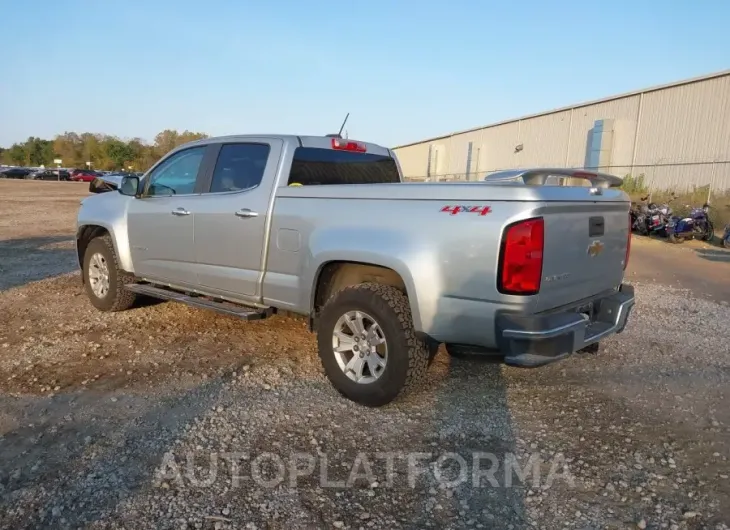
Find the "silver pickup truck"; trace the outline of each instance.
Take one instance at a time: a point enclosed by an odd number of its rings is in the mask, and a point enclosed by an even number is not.
[[[210,309],[246,320],[262,319],[282,310],[309,316],[311,330],[317,333],[319,354],[327,377],[338,391],[358,403],[373,406],[385,405],[422,378],[441,343],[451,355],[476,354],[499,355],[510,365],[538,366],[567,357],[576,351],[596,349],[600,339],[623,330],[634,302],[633,288],[622,283],[630,249],[629,197],[616,187],[622,180],[610,175],[563,169],[518,170],[492,174],[482,183],[404,183],[395,154],[385,147],[334,137],[266,135],[210,138],[187,144],[170,152],[142,177],[124,177],[115,191],[93,195],[83,200],[78,214],[76,244],[85,289],[94,307],[106,312],[130,308],[140,294]]]

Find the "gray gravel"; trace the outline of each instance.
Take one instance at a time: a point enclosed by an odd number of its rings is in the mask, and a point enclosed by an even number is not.
[[[585,355],[536,370],[520,370],[477,360],[451,361],[443,351],[436,359],[423,390],[379,410],[358,407],[338,395],[321,375],[311,339],[298,321],[283,319],[245,325],[172,304],[160,304],[117,315],[90,314],[105,326],[117,318],[123,325],[112,334],[117,343],[145,321],[153,330],[175,315],[196,335],[194,320],[202,320],[198,350],[218,336],[216,344],[251,351],[245,342],[253,339],[261,352],[224,366],[200,366],[198,374],[177,370],[153,386],[69,387],[41,397],[24,393],[0,397],[0,462],[0,525],[4,528],[425,528],[727,528],[730,521],[730,410],[728,396],[730,373],[730,309],[725,305],[692,298],[689,292],[648,284],[637,284],[639,302],[627,332],[606,341],[599,356]],[[476,472],[488,470],[491,457],[499,464],[492,485],[485,476],[474,483],[474,454],[484,453]],[[540,469],[536,482],[529,472],[523,481],[513,471],[509,487],[505,466],[513,456],[520,470]],[[172,365],[197,352],[195,345],[184,344],[185,355],[166,343],[164,350]],[[42,343],[28,348],[37,360],[59,351]],[[280,333],[303,338],[290,349],[275,341]],[[303,472],[312,464],[312,472],[294,476],[292,462]],[[529,457],[543,462],[539,468],[528,468]],[[386,455],[392,455],[394,473],[388,473]],[[459,482],[460,458],[467,479]],[[54,281],[62,290],[79,288]],[[409,454],[418,473],[408,469]],[[82,296],[72,302],[83,308]]]

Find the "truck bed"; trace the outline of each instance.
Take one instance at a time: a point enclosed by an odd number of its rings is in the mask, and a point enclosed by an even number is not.
[[[603,188],[600,195],[592,194],[590,187],[538,186],[480,183],[418,183],[410,184],[339,185],[278,188],[270,235],[270,253],[263,287],[264,303],[289,304],[297,311],[310,302],[311,293],[307,288],[317,270],[311,263],[327,263],[330,259],[383,264],[402,276],[412,301],[417,328],[442,341],[464,334],[487,345],[492,343],[494,318],[499,310],[530,314],[548,311],[618,288],[622,280],[629,232],[627,195],[615,188]],[[542,282],[538,294],[527,296],[504,295],[498,288],[500,246],[505,228],[515,221],[542,216],[545,224]],[[294,230],[305,254],[296,259],[293,254],[280,248],[282,230],[289,239]]]

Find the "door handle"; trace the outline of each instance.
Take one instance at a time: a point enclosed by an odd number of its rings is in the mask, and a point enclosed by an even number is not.
[[[177,209],[172,211],[171,214],[177,216],[186,216],[190,214],[191,213],[187,210],[181,207],[177,208]]]
[[[246,208],[236,211],[235,215],[242,218],[250,218],[257,217],[259,213]]]

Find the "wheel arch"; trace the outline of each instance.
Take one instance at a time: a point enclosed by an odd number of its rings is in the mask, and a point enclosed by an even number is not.
[[[415,290],[412,277],[407,272],[403,272],[404,267],[388,265],[379,260],[366,260],[362,261],[350,260],[329,260],[320,264],[315,273],[310,303],[310,328],[313,332],[316,328],[317,315],[331,295],[349,286],[368,282],[395,286],[408,296],[415,325],[417,325],[417,305],[415,301]]]
[[[90,242],[94,239],[105,235],[109,235],[112,241],[114,249],[122,269],[128,272],[132,272],[131,263],[129,256],[129,252],[124,252],[125,249],[121,248],[115,233],[110,227],[100,224],[93,224],[89,223],[78,227],[76,235],[76,248],[79,267],[83,269],[84,256]],[[83,281],[83,273],[82,275],[82,283]]]

